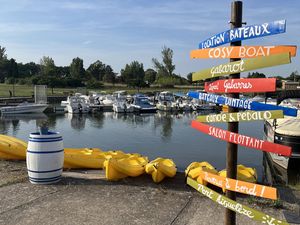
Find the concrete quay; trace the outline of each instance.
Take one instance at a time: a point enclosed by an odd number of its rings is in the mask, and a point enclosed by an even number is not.
[[[0,161],[0,224],[7,225],[14,224],[41,224],[45,225],[56,224],[96,224],[157,225],[173,225],[224,224],[224,208],[194,190],[185,184],[184,174],[178,173],[175,178],[165,180],[160,184],[153,183],[149,174],[134,178],[126,178],[117,182],[110,182],[106,180],[104,171],[92,170],[86,171],[80,170],[64,171],[62,180],[58,184],[48,185],[34,185],[28,182],[25,162]],[[240,196],[237,201],[250,207],[261,211],[278,219],[286,220],[291,223],[299,222],[299,214],[300,192],[289,188],[278,188],[283,207],[275,208],[270,202]],[[245,216],[237,215],[237,224],[258,224]]]

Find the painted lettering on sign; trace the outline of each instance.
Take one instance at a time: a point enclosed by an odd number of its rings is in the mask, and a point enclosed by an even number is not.
[[[211,68],[202,70],[198,72],[193,73],[192,76],[192,80],[194,81],[217,77],[236,73],[248,71],[256,69],[275,66],[280,65],[287,64],[291,62],[289,53],[280,53],[282,54],[277,54],[269,56],[253,58],[245,60],[241,60],[219,65]]]
[[[216,202],[224,207],[232,210],[240,214],[244,215],[253,220],[258,221],[265,224],[280,225],[278,224],[284,225],[288,225],[288,223],[287,222],[278,220],[271,216],[258,211],[251,208],[238,203],[222,195],[221,195],[207,187],[201,184],[189,177],[187,177],[187,184],[196,190],[204,195],[209,197],[212,201]]]
[[[238,99],[226,97],[208,93],[196,92],[190,92],[192,91],[188,92],[188,96],[194,98],[210,102],[216,103],[222,105],[226,105],[232,107],[239,108],[247,110],[262,111],[279,110],[283,110],[284,115],[296,117],[297,115],[298,110],[294,108],[285,107],[257,102],[251,100],[243,99]]]
[[[276,188],[261,185],[253,183],[246,182],[232,179],[223,177],[204,171],[200,171],[200,177],[206,181],[225,190],[225,189],[241,193],[259,197],[267,198],[275,200],[277,199],[277,192]]]
[[[232,79],[220,80],[212,82],[205,82],[205,90],[206,92],[217,93],[239,93],[260,92],[275,92],[276,90],[276,78],[251,78],[249,79]]]
[[[265,56],[269,56],[275,54],[286,53],[290,53],[291,57],[292,57],[296,56],[296,52],[297,48],[296,46],[230,46],[226,47],[220,47],[216,48],[202,49],[192,50],[190,53],[190,57],[193,58],[251,58]]]
[[[215,127],[196,121],[192,121],[191,126],[196,129],[211,136],[218,138],[222,140],[236,144],[263,151],[275,153],[286,156],[291,156],[291,147],[286,146],[278,144],[277,144],[263,140],[261,140],[251,137],[236,133],[227,131],[219,128]]]
[[[284,20],[278,20],[280,21],[275,21],[273,22],[256,25],[245,26],[240,28],[233,29],[225,31],[213,36],[199,44],[199,49],[210,48],[211,48],[222,45],[227,43],[232,42],[249,39],[266,36],[278,34],[283,33],[286,31],[286,21]]]
[[[197,119],[198,122],[209,122],[207,123],[214,122],[230,122],[249,121],[266,120],[273,119],[282,118],[284,117],[283,112],[282,110],[275,110],[273,111],[246,111],[234,113],[229,113],[213,114],[198,116]]]

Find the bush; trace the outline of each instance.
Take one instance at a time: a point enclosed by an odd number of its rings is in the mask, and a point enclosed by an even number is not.
[[[86,87],[89,88],[101,88],[104,84],[102,82],[95,80],[89,80],[88,82],[87,80]]]

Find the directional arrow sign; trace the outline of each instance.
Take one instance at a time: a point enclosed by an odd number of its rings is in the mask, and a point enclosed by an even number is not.
[[[229,122],[250,121],[265,120],[272,119],[283,118],[283,111],[281,110],[274,110],[272,111],[245,111],[234,113],[229,113],[213,114],[198,116],[197,119],[198,122]]]
[[[287,64],[291,62],[290,55],[289,53],[280,53],[282,54],[277,54],[269,56],[253,58],[245,60],[241,60],[219,65],[214,67],[202,70],[198,72],[193,73],[192,76],[192,80],[194,81],[217,77],[236,73],[248,71],[256,69],[275,66],[285,64]]]
[[[295,57],[297,48],[296,46],[229,46],[227,47],[222,47],[214,48],[202,49],[192,50],[190,53],[190,57],[193,58],[251,58],[265,56],[269,56],[275,54],[286,53],[290,53],[291,57]]]
[[[221,195],[207,187],[201,184],[189,177],[187,177],[187,184],[199,192],[213,201],[224,207],[243,215],[244,215],[253,220],[255,220],[265,224],[280,225],[288,225],[288,223],[287,222],[278,220],[269,215],[265,214],[261,212],[248,207],[234,201],[222,195]]]
[[[222,105],[226,105],[232,107],[248,110],[261,111],[278,110],[282,110],[284,114],[284,115],[297,117],[297,109],[268,104],[266,104],[245,99],[238,99],[227,97],[220,96],[218,95],[199,92],[188,92],[188,96],[194,98],[210,102],[216,103]]]
[[[247,147],[257,149],[263,151],[270,152],[290,157],[292,152],[291,147],[286,146],[269,142],[264,140],[260,140],[255,138],[228,131],[215,127],[202,123],[196,121],[192,121],[191,126],[196,129],[202,132],[225,141]]]
[[[280,21],[275,21],[273,22],[256,25],[244,26],[244,27],[228,30],[218,34],[204,41],[199,44],[199,49],[216,47],[227,43],[232,42],[260,37],[278,34],[283,33],[286,31],[286,21],[284,20],[278,20]]]
[[[233,79],[219,80],[212,82],[205,82],[205,90],[206,92],[215,93],[237,93],[268,92],[275,92],[276,90],[276,78],[251,78],[249,79]]]
[[[277,199],[277,192],[276,188],[261,185],[253,183],[246,182],[223,177],[204,171],[200,171],[200,175],[201,179],[198,178],[197,181],[203,184],[200,179],[204,180],[210,183],[223,189],[223,191],[228,190],[250,195],[255,196],[267,198],[275,200]]]

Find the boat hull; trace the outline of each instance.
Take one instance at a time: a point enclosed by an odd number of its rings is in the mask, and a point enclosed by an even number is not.
[[[12,106],[4,107],[0,108],[1,113],[4,114],[15,114],[32,113],[41,113],[49,106],[46,104],[27,104],[29,105],[19,106]]]

